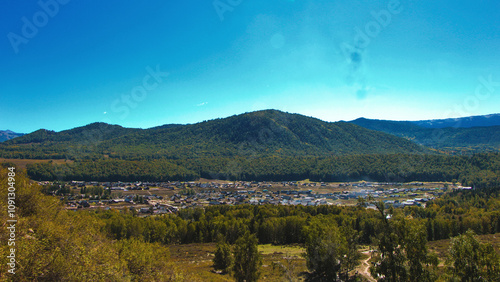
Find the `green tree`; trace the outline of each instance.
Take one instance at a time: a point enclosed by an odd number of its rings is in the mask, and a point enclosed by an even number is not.
[[[381,281],[406,281],[408,277],[405,265],[406,259],[404,253],[402,240],[389,220],[392,215],[392,210],[387,214],[383,201],[376,204],[381,216],[381,223],[379,227],[379,234],[376,240],[378,256],[376,258],[373,267],[370,268],[371,275]]]
[[[169,248],[160,244],[145,243],[138,239],[124,240],[112,240],[108,238],[104,228],[104,223],[95,213],[79,212],[69,212],[62,208],[58,199],[42,194],[40,185],[31,183],[23,171],[16,171],[16,230],[17,234],[15,244],[17,261],[15,275],[9,277],[7,273],[8,256],[12,247],[5,244],[0,244],[0,281],[173,281],[178,281],[183,278],[181,274],[169,260]],[[7,199],[8,175],[6,170],[0,168],[0,198]],[[9,218],[7,211],[6,201],[0,201],[0,222],[6,222]],[[7,228],[1,228],[0,233],[0,238],[7,238],[9,234]],[[131,220],[132,216],[128,216],[123,219]]]
[[[312,280],[321,281],[329,281],[348,280],[348,274],[359,262],[359,255],[356,243],[353,239],[357,237],[352,229],[345,227],[343,233],[339,228],[335,220],[331,217],[321,215],[312,219],[308,226],[304,228],[304,232],[306,239],[306,252],[305,256],[307,261],[307,266],[311,273]],[[344,233],[348,233],[352,237],[348,240]]]
[[[119,257],[122,258],[127,270],[127,275],[124,279],[129,279],[132,281],[169,281],[182,279],[182,276],[174,270],[175,268],[172,264],[168,262],[169,255],[169,251],[167,247],[158,243],[145,243],[136,239],[126,239],[116,242],[116,247],[119,253]]]
[[[341,228],[342,234],[345,236],[347,244],[347,252],[342,259],[343,261],[341,277],[345,281],[349,279],[349,272],[355,269],[360,263],[361,255],[358,249],[358,244],[360,237],[359,233],[352,227],[352,223],[349,223]]]
[[[436,277],[433,272],[431,267],[437,267],[438,259],[436,255],[428,252],[427,245],[427,235],[425,225],[413,219],[413,220],[402,219],[395,224],[398,231],[401,237],[407,262],[408,280],[417,282],[424,281],[434,281]]]
[[[259,269],[262,264],[262,259],[261,255],[258,251],[258,241],[256,235],[247,232],[237,240],[234,247],[234,259],[233,274],[237,282],[238,281],[244,281],[248,282],[257,281],[260,276],[260,272]]]
[[[491,244],[487,243],[480,243],[472,230],[468,230],[465,234],[460,235],[452,239],[447,262],[451,267],[452,274],[459,277],[463,281],[500,281],[500,262],[499,257],[495,252]]]
[[[377,255],[373,266],[370,270],[373,277],[377,277],[379,281],[433,281],[436,279],[432,267],[436,267],[438,263],[437,256],[428,253],[426,245],[427,243],[427,235],[425,226],[415,219],[409,219],[405,218],[400,214],[396,214],[393,209],[386,211],[383,203],[380,202],[376,204],[380,214],[381,221],[377,241]]]
[[[228,273],[231,269],[233,263],[233,259],[230,246],[225,241],[221,240],[217,243],[214,259],[213,258],[214,269],[219,270],[220,270],[224,273]]]

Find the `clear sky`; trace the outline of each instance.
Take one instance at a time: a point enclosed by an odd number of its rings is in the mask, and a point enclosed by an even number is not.
[[[463,1],[389,0],[378,1],[368,0],[208,0],[94,1],[49,0],[31,1],[3,0],[0,11],[0,129],[26,133],[42,128],[59,131],[99,121],[130,127],[146,128],[169,123],[191,123],[263,109],[276,109],[316,117],[327,121],[350,120],[360,117],[402,120],[432,119],[498,113],[500,102],[500,2],[496,0]]]

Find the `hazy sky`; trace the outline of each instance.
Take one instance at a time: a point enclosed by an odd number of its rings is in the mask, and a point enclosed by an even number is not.
[[[0,128],[26,133],[42,128],[58,131],[100,121],[131,127],[150,127],[168,123],[190,123],[252,111],[271,108],[316,117],[327,121],[350,120],[360,117],[384,119],[411,120],[454,117],[495,113],[500,112],[500,1],[432,1],[386,0],[382,1],[244,0],[92,1],[47,0],[35,1],[3,0],[0,11],[0,107]]]

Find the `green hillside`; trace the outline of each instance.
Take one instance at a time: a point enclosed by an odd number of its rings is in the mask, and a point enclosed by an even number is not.
[[[403,121],[374,120],[370,119],[361,118],[350,122],[368,129],[380,131],[411,140],[418,144],[435,149],[444,150],[450,152],[470,153],[483,152],[498,152],[500,149],[500,126],[493,126],[461,128],[448,127],[444,128],[427,128],[417,125],[413,122]]]
[[[329,156],[355,154],[422,153],[428,150],[407,140],[384,133],[366,129],[356,125],[344,122],[329,123],[314,118],[272,110],[248,113],[189,125],[170,125],[147,129],[131,129],[103,123],[96,123],[74,129],[58,132],[40,130],[0,144],[0,156],[7,158],[74,159],[90,159],[113,158],[130,160],[157,159],[163,158],[178,159],[205,157],[262,156]]]

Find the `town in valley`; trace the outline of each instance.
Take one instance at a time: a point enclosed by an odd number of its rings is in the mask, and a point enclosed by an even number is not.
[[[362,181],[358,182],[332,183],[303,181],[275,182],[253,182],[213,180],[202,179],[198,181],[182,182],[175,181],[169,182],[123,182],[71,181],[62,183],[54,182],[38,182],[42,186],[51,187],[51,195],[60,196],[67,210],[92,209],[130,209],[142,214],[153,214],[172,213],[180,209],[194,207],[202,207],[212,205],[238,205],[242,204],[261,205],[267,204],[276,205],[297,205],[308,206],[331,205],[362,205],[368,208],[376,209],[372,202],[381,201],[388,205],[398,208],[409,206],[418,206],[425,207],[425,203],[442,195],[449,190],[463,189],[468,190],[472,187],[463,187],[454,183],[436,182],[383,183]]]

